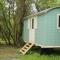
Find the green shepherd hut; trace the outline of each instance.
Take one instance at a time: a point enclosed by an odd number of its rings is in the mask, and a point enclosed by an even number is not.
[[[29,42],[29,45],[27,44],[29,46],[30,44],[31,43],[32,43],[30,47],[30,49],[32,45],[35,44],[36,46],[40,46],[42,48],[60,48],[60,7],[53,7],[55,8],[51,8],[44,10],[40,12],[38,12],[29,16],[25,17],[24,20],[23,34],[23,40],[27,43]],[[26,45],[25,44],[25,46],[26,46]],[[25,52],[26,52],[26,51],[25,50]],[[23,54],[24,54],[24,53],[23,52]]]

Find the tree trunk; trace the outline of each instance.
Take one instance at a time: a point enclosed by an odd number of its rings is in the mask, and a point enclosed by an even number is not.
[[[15,23],[14,26],[15,36],[15,40],[17,45],[20,46],[23,42],[22,41],[24,40],[21,40],[22,36],[21,37],[22,33],[23,23],[23,18],[26,12],[25,0],[17,0],[17,4],[16,2],[17,6],[17,8],[16,17],[14,23]]]

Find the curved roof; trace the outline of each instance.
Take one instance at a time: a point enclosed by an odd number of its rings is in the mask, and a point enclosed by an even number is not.
[[[60,6],[57,7],[49,8],[40,12],[38,12],[34,14],[24,17],[24,19],[29,18],[34,16],[41,15],[50,11],[57,8],[60,8]]]

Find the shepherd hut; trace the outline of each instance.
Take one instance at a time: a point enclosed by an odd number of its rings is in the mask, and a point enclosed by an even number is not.
[[[44,10],[40,12],[38,12],[34,14],[28,16],[24,18],[24,22],[23,33],[23,39],[27,44],[24,46],[28,45],[27,48],[30,44],[30,49],[33,45],[34,43],[36,46],[40,46],[42,48],[60,48],[60,7],[54,7],[52,8],[51,8]],[[29,43],[28,44],[28,42],[29,42]],[[25,52],[26,52],[26,51],[25,50]]]

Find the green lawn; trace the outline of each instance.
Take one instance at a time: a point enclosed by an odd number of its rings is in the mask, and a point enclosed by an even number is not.
[[[49,54],[51,55],[45,54],[41,55],[40,53],[32,52],[33,53],[28,52],[30,53],[23,56],[24,55],[20,55],[19,50],[19,48],[16,48],[12,47],[14,48],[10,47],[3,47],[1,48],[0,49],[0,60],[60,60],[60,55],[58,54]]]

